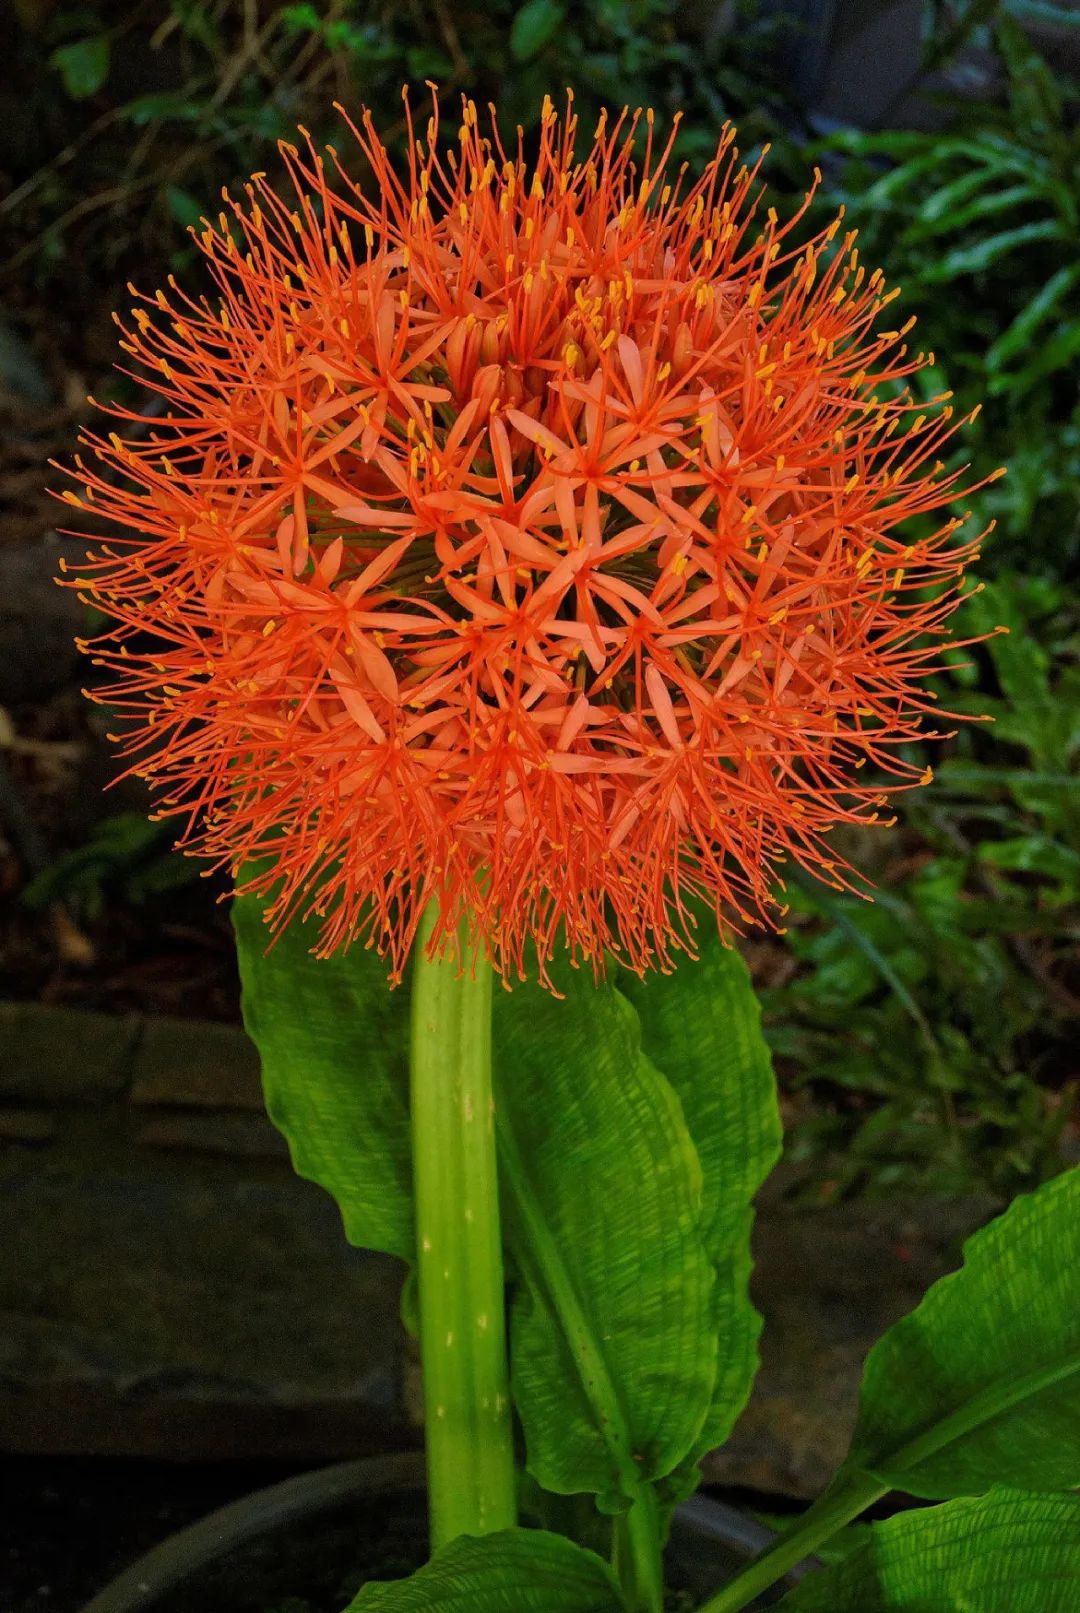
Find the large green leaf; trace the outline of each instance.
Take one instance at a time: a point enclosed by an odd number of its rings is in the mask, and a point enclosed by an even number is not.
[[[345,1613],[531,1613],[619,1613],[622,1604],[612,1572],[600,1558],[559,1535],[513,1528],[483,1537],[461,1536],[439,1551],[430,1562],[406,1580],[368,1584],[357,1595]]]
[[[758,1319],[748,1300],[750,1201],[778,1151],[778,1125],[770,1066],[744,965],[713,939],[700,960],[635,991],[646,1017],[649,1046],[671,1063],[670,1081],[641,1049],[638,1017],[625,995],[564,968],[561,999],[524,984],[496,1002],[495,1065],[508,1196],[508,1243],[523,1280],[513,1311],[515,1390],[536,1478],[555,1491],[592,1490],[614,1511],[628,1504],[642,1484],[685,1470],[727,1435],[747,1396],[755,1365]],[[268,1110],[289,1140],[296,1169],[333,1193],[353,1242],[410,1257],[413,1248],[407,1102],[407,1006],[404,992],[390,993],[379,959],[360,949],[318,961],[305,926],[293,924],[270,949],[258,901],[241,897],[234,908],[247,1026],[262,1055]]]
[[[541,1485],[558,1493],[594,1492],[602,1510],[621,1511],[646,1482],[665,1477],[696,1448],[712,1397],[717,1367],[712,1266],[702,1235],[702,1174],[677,1095],[642,1050],[637,1014],[621,993],[567,967],[556,971],[561,1000],[531,984],[498,995],[494,1011],[497,1121],[512,1253],[522,1280],[512,1308],[512,1388],[525,1433],[529,1469]]]
[[[872,1528],[866,1542],[833,1567],[807,1577],[781,1604],[784,1613],[1074,1613],[1080,1605],[1080,1498],[998,1490],[986,1496],[905,1513]]]
[[[770,1054],[761,1029],[761,1011],[745,963],[736,950],[724,946],[714,928],[704,926],[698,959],[684,959],[671,974],[627,979],[623,988],[640,1015],[644,1050],[676,1089],[702,1165],[702,1236],[717,1273],[714,1300],[719,1347],[717,1376],[710,1411],[692,1454],[694,1460],[725,1441],[748,1398],[756,1369],[760,1320],[748,1297],[752,1201],[780,1154],[781,1126]]]
[[[1080,1486],[1080,1169],[1072,1169],[1013,1203],[1007,1212],[968,1240],[963,1268],[933,1285],[918,1308],[878,1341],[866,1362],[858,1421],[844,1472],[863,1470],[906,1492],[932,1499],[981,1494],[1006,1477],[1015,1488],[1046,1491]]]
[[[403,987],[391,992],[384,962],[372,951],[357,946],[326,959],[315,958],[310,950],[316,939],[313,927],[295,921],[270,945],[270,934],[262,920],[263,902],[243,895],[232,902],[246,1026],[260,1053],[268,1114],[288,1140],[296,1172],[326,1188],[337,1201],[349,1241],[412,1259],[414,1247],[408,1107],[408,1016]]]

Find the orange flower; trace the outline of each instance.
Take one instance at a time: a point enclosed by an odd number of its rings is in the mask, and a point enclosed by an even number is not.
[[[917,735],[974,541],[956,541],[957,520],[939,517],[957,489],[936,458],[955,426],[944,397],[919,412],[901,381],[926,361],[873,323],[892,298],[836,223],[804,245],[767,209],[725,129],[715,158],[693,186],[655,149],[652,113],[600,120],[591,152],[576,158],[573,107],[562,121],[545,101],[536,162],[481,131],[470,102],[454,148],[440,151],[435,114],[398,179],[366,113],[355,134],[375,184],[356,185],[334,149],[282,147],[294,194],[284,201],[259,174],[197,238],[218,295],[139,298],[122,344],[165,405],[152,420],[111,407],[136,433],[86,438],[96,466],[77,461],[82,492],[64,495],[118,527],[73,585],[116,620],[91,653],[118,678],[96,694],[129,719],[123,746],[160,792],[160,811],[190,817],[184,844],[238,871],[255,860],[273,924],[298,911],[322,914],[321,951],[364,936],[401,972],[422,906],[437,897],[445,934],[465,912],[500,969],[519,970],[530,937],[544,962],[559,936],[596,966],[606,948],[634,969],[664,963],[687,938],[687,899],[704,897],[736,925],[769,907],[777,860],[790,855],[843,884],[846,870],[821,838],[833,824],[878,822],[887,787],[860,782],[866,761],[896,789],[926,781],[896,749]]]

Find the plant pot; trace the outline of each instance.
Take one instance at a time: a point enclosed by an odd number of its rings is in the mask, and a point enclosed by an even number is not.
[[[418,1452],[346,1462],[312,1471],[250,1494],[167,1538],[117,1577],[84,1608],[83,1613],[339,1613],[365,1580],[399,1576],[419,1566],[427,1556],[423,1458]],[[677,1510],[667,1555],[672,1584],[700,1600],[770,1541],[769,1531],[732,1508],[698,1495]],[[769,1606],[773,1596],[754,1604],[754,1608]],[[776,1594],[793,1585],[797,1572]]]

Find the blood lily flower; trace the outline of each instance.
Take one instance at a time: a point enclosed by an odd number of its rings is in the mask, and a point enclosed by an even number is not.
[[[83,565],[74,584],[115,622],[89,649],[116,677],[96,693],[124,718],[124,750],[158,790],[160,812],[188,817],[184,844],[234,870],[267,898],[270,923],[302,911],[322,916],[320,949],[373,940],[400,973],[424,905],[442,903],[435,943],[466,914],[498,968],[513,974],[531,942],[543,963],[560,937],[595,966],[606,950],[636,969],[665,962],[686,937],[688,901],[703,898],[736,926],[770,907],[778,862],[790,856],[841,883],[849,876],[823,836],[836,824],[879,821],[889,793],[926,780],[898,751],[920,732],[974,542],[946,511],[958,488],[938,458],[955,425],[946,397],[918,410],[903,381],[926,360],[880,318],[892,298],[838,220],[808,241],[765,204],[728,131],[696,184],[655,139],[651,113],[601,118],[591,150],[578,156],[572,101],[563,119],[545,102],[535,161],[482,128],[468,101],[456,141],[443,147],[434,113],[399,179],[367,115],[349,129],[370,174],[361,186],[335,148],[284,145],[287,198],[259,174],[197,237],[217,293],[138,298],[121,345],[163,404],[152,419],[110,405],[122,435],[89,433],[68,500],[108,519],[118,533]]]

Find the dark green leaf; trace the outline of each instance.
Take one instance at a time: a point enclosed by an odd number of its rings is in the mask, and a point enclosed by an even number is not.
[[[1061,325],[1049,339],[1039,342],[1028,364],[1018,371],[992,377],[989,387],[992,396],[1007,391],[1020,395],[1029,390],[1041,380],[1059,370],[1069,367],[1080,354],[1080,322],[1071,321]]]
[[[985,357],[988,371],[999,370],[1010,360],[1027,347],[1039,325],[1052,314],[1080,278],[1080,264],[1067,265],[1050,277],[992,346]]]
[[[984,189],[993,194],[992,187],[999,182],[998,177],[1003,165],[999,156],[988,148],[985,159],[974,164],[969,171],[935,189],[920,208],[920,219],[949,226],[955,209],[968,201],[977,192]]]
[[[988,268],[1006,254],[1039,241],[1061,238],[1064,232],[1062,224],[1058,220],[1046,219],[1026,224],[982,238],[970,245],[958,248],[948,253],[937,263],[925,267],[923,278],[928,283],[949,281],[964,275],[978,273]]]
[[[935,775],[935,782],[940,785],[948,785],[960,791],[977,793],[995,791],[1019,783],[1034,790],[1039,788],[1080,792],[1080,778],[1059,772],[1050,772],[949,761],[941,764]]]
[[[988,640],[988,648],[1003,693],[1013,710],[1023,713],[1030,738],[1038,749],[1038,733],[1032,732],[1052,709],[1048,651],[1029,630],[1015,589],[1003,582],[988,585],[970,597],[965,607],[971,630],[996,635]]]
[[[365,1585],[345,1613],[620,1613],[622,1603],[612,1572],[600,1558],[561,1536],[515,1528],[478,1538],[463,1536],[441,1549],[431,1561],[408,1579]]]
[[[108,76],[110,61],[110,42],[107,34],[99,34],[59,47],[49,57],[50,65],[60,73],[67,93],[72,99],[79,100],[90,98],[100,90]]]
[[[905,152],[921,153],[926,151],[928,143],[926,134],[914,131],[892,130],[874,132],[843,128],[821,143],[823,151],[837,150],[856,156],[879,156],[894,159]],[[938,144],[943,157],[948,156],[957,143],[945,137]]]
[[[1048,24],[1055,27],[1066,26],[1080,26],[1080,11],[1068,0],[1060,0],[1060,4],[1052,0],[1009,0],[1010,10],[1019,18]]]
[[[915,244],[943,234],[956,234],[970,224],[979,224],[1001,212],[1038,200],[1038,192],[1027,182],[1001,189],[985,174],[981,176],[986,190],[963,206],[952,206],[936,217],[929,217],[929,209],[924,210],[922,218],[904,233],[903,241],[905,245]]]
[[[198,227],[205,214],[202,204],[188,192],[178,187],[170,186],[166,192],[166,200],[172,217],[184,228]]]
[[[918,154],[894,168],[870,185],[860,199],[860,206],[869,209],[878,209],[897,197],[912,194],[917,183],[923,176],[941,171],[943,158],[942,149],[927,141],[924,135],[922,147]],[[983,183],[987,183],[987,176],[982,174]]]
[[[556,0],[527,0],[526,4],[517,12],[510,30],[510,49],[514,59],[520,62],[527,61],[539,53],[554,38],[564,21],[564,7]]]
[[[808,1577],[780,1603],[784,1613],[970,1613],[1073,1613],[1080,1604],[1080,1498],[1028,1494],[999,1489],[986,1496],[905,1513],[873,1527],[858,1548],[840,1562]]]
[[[1038,874],[1047,879],[1069,884],[1080,891],[1080,851],[1044,835],[1032,834],[985,842],[978,847],[980,858],[985,862],[1001,870]]]
[[[213,8],[206,5],[205,0],[170,0],[170,10],[185,34],[200,44],[212,55],[219,55],[223,47],[223,40],[217,17]]]
[[[302,34],[321,34],[326,19],[313,3],[298,3],[285,6],[281,12],[282,24],[288,32]]]
[[[966,44],[987,20],[998,12],[1000,0],[968,0],[967,4],[957,8],[957,16],[950,15],[951,8],[934,4],[924,10],[931,12],[924,25],[925,38],[920,73],[925,75],[948,61],[960,48]],[[942,26],[940,13],[944,13],[949,25]]]
[[[23,890],[21,899],[26,906],[38,910],[56,901],[66,901],[86,917],[96,917],[103,908],[106,887],[114,886],[135,904],[157,891],[176,887],[196,879],[198,871],[190,860],[171,853],[172,825],[148,820],[143,813],[129,812],[110,816],[98,821],[82,844],[62,854],[38,872]]]
[[[205,110],[195,99],[173,92],[160,92],[138,97],[127,103],[123,110],[132,123],[141,128],[155,122],[170,122],[199,123]]]
[[[249,896],[235,897],[232,910],[240,968],[244,1022],[260,1053],[267,1107],[271,1120],[286,1135],[297,1173],[322,1185],[336,1199],[349,1240],[358,1246],[386,1251],[411,1261],[414,1249],[408,1104],[407,1013],[403,987],[391,992],[385,965],[373,951],[357,946],[326,959],[315,958],[309,949],[317,942],[317,926],[292,922],[274,943],[262,919],[263,902]]]

